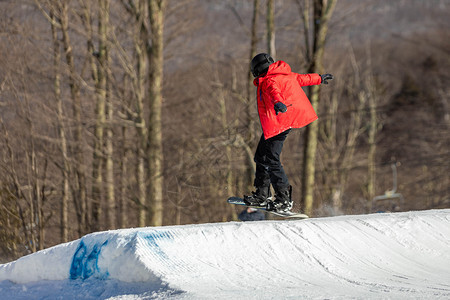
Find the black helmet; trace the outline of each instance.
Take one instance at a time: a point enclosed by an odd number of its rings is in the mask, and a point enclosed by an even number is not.
[[[265,73],[271,64],[274,63],[274,59],[268,54],[264,53],[260,53],[253,58],[251,62],[251,71],[254,77],[257,77]]]

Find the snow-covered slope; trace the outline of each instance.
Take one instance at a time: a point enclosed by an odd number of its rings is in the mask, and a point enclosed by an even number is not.
[[[292,221],[269,221],[238,223],[234,222],[227,223],[131,229],[94,233],[72,242],[53,247],[0,266],[0,299],[15,299],[57,298],[66,299],[168,299],[350,299],[373,299],[450,298],[450,209],[419,212],[350,216]]]

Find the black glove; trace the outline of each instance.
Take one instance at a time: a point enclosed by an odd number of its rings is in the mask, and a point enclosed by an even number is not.
[[[276,113],[277,116],[279,112],[284,113],[287,111],[287,108],[285,104],[281,102],[277,102],[274,106],[274,109]]]
[[[331,74],[327,74],[321,75],[319,74],[322,80],[321,83],[326,84],[328,84],[327,80],[331,80],[333,79],[333,75]]]

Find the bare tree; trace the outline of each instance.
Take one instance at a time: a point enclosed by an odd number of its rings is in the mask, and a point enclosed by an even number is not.
[[[226,99],[230,98],[230,93],[227,93],[225,87],[224,89],[224,84],[221,83],[219,77],[219,71],[215,68],[214,76],[214,80],[213,84],[216,92],[214,98],[218,99],[220,110],[219,118],[222,127],[221,129],[226,137],[226,142],[224,143],[226,164],[226,189],[230,194],[227,196],[231,196],[235,190],[234,185],[234,174],[231,162],[232,162],[232,153],[233,149],[232,140],[236,138],[236,133],[231,124],[234,122],[229,120],[227,109],[227,101]],[[228,220],[230,216],[232,219],[237,220],[237,215],[235,209],[224,201],[223,200],[224,211],[225,213],[222,219],[224,221]]]
[[[137,66],[136,75],[132,75],[135,79],[134,85],[138,88],[137,97],[136,127],[140,138],[137,170],[138,176],[140,214],[139,223],[143,226],[148,220],[151,225],[162,225],[163,219],[163,172],[162,130],[161,121],[162,103],[163,57],[164,43],[163,45],[164,16],[166,1],[162,0],[154,1],[140,1],[135,5],[134,1],[122,2],[129,13],[135,18],[137,31],[134,38],[135,50],[137,57]],[[148,123],[145,117],[144,110],[147,106],[149,112]],[[146,158],[148,163],[147,174],[144,164]],[[146,83],[148,84],[146,93],[144,88]],[[147,194],[146,184],[150,186]],[[146,215],[148,210],[150,214]]]
[[[370,212],[372,204],[372,200],[376,194],[376,141],[377,133],[380,129],[381,124],[379,123],[377,113],[377,107],[380,103],[379,98],[379,91],[373,73],[373,69],[371,63],[370,55],[368,55],[368,67],[369,73],[365,77],[363,81],[363,86],[362,93],[364,93],[368,99],[369,112],[368,139],[369,150],[367,160],[368,168],[367,191],[367,196],[368,200],[367,207],[367,211]]]
[[[22,93],[19,97],[19,92],[12,81],[10,86],[18,104],[17,109],[18,117],[16,121],[22,119],[26,127],[25,134],[23,137],[26,142],[22,144],[23,150],[22,164],[17,162],[17,152],[13,148],[8,131],[2,119],[1,120],[4,142],[6,146],[8,155],[7,168],[7,180],[10,184],[7,187],[8,194],[15,199],[22,226],[22,231],[25,236],[28,249],[32,252],[44,249],[45,231],[46,226],[49,219],[53,214],[52,210],[46,211],[43,209],[47,199],[47,179],[48,161],[46,157],[38,157],[37,148],[37,143],[38,135],[35,130],[35,125],[32,118],[29,97],[28,93]],[[25,101],[23,102],[19,100],[22,96]]]
[[[53,47],[53,60],[55,76],[54,81],[54,91],[57,109],[57,122],[60,144],[60,148],[62,159],[61,171],[62,173],[62,189],[61,210],[60,214],[61,220],[60,219],[61,241],[66,243],[68,240],[68,216],[69,214],[68,209],[70,193],[69,186],[69,179],[70,169],[68,159],[68,154],[66,134],[63,119],[64,114],[63,109],[61,90],[61,55],[60,44],[58,36],[58,28],[59,24],[55,15],[55,7],[50,7],[50,13]]]
[[[254,91],[253,76],[250,69],[250,62],[248,68],[247,78],[248,82],[247,87],[247,96],[245,100],[245,109],[246,113],[245,120],[245,126],[247,130],[247,135],[245,139],[247,145],[244,145],[245,148],[250,149],[254,148],[256,142],[255,133],[254,108]],[[260,1],[258,0],[254,0],[253,5],[252,20],[251,27],[249,63],[256,54],[256,52],[258,41],[258,34],[257,30],[258,26]],[[246,181],[245,186],[251,188],[255,170],[255,165],[252,155],[247,155],[246,174]]]
[[[104,138],[105,116],[106,88],[106,77],[104,73],[104,64],[106,53],[105,49],[102,44],[101,38],[99,40],[99,47],[98,51],[95,50],[94,41],[94,33],[92,16],[93,8],[90,1],[86,2],[81,2],[84,7],[83,19],[87,34],[87,51],[91,69],[92,77],[94,81],[96,99],[95,112],[95,118],[96,120],[94,132],[94,144],[92,168],[92,176],[93,180],[91,198],[92,196],[91,221],[91,226],[94,231],[100,230],[100,223],[102,212],[103,192],[103,173],[104,151]],[[104,29],[105,24],[101,22],[102,18],[100,16],[98,27],[99,33]],[[99,16],[105,14],[99,12]],[[100,38],[101,34],[97,34]]]
[[[163,49],[164,13],[166,4],[166,0],[149,0],[149,14],[151,31],[152,33],[151,37],[150,60],[149,83],[149,100],[150,114],[148,128],[148,155],[150,188],[150,201],[149,205],[151,212],[150,224],[156,226],[161,226],[163,222],[163,160],[161,116],[162,104],[162,92],[163,70]]]
[[[145,1],[139,1],[137,2],[129,0],[130,1],[121,1],[124,7],[134,20],[133,37],[133,47],[134,55],[133,59],[127,59],[125,51],[121,51],[123,57],[121,61],[126,74],[131,78],[131,82],[134,100],[128,109],[126,115],[133,123],[138,135],[138,142],[136,146],[136,176],[138,195],[137,194],[138,214],[138,223],[141,227],[146,226],[148,217],[147,190],[147,175],[145,163],[148,134],[147,123],[145,113],[146,85],[146,81],[148,70],[148,42],[149,38],[148,19],[148,7]],[[120,44],[117,40],[116,44]]]
[[[328,29],[328,23],[334,10],[337,0],[314,0],[312,8],[312,18],[309,17],[310,11],[310,0],[305,0],[302,5],[300,0],[298,0],[299,5],[303,8],[304,34],[307,41],[306,45],[311,45],[311,50],[306,50],[310,52],[309,60],[308,73],[323,73],[323,68],[322,64],[325,47],[325,43]],[[313,209],[313,202],[315,178],[315,166],[318,135],[318,122],[314,122],[306,127],[303,166],[302,189],[302,198],[303,208],[306,214],[311,214]],[[320,85],[309,86],[309,96],[314,109],[318,113],[319,103],[319,99]],[[311,36],[312,41],[309,40]]]
[[[73,52],[73,48],[69,34],[69,2],[66,0],[61,1],[54,1],[53,3],[58,11],[58,17],[60,21],[63,45],[69,76],[69,84],[72,102],[73,117],[75,122],[75,138],[73,151],[76,157],[76,171],[77,185],[74,191],[73,199],[77,210],[79,232],[80,236],[88,231],[88,203],[86,177],[86,169],[84,155],[83,123],[81,113],[81,106],[80,85],[78,81],[78,75],[75,66],[75,60]]]
[[[88,53],[91,69],[92,77],[94,81],[96,100],[95,115],[96,113],[96,123],[94,133],[93,167],[92,204],[92,223],[94,230],[99,230],[102,218],[103,202],[106,196],[106,224],[108,228],[115,228],[115,203],[113,171],[112,152],[113,151],[111,141],[112,137],[112,133],[110,125],[112,117],[111,104],[108,91],[109,55],[108,42],[109,14],[109,0],[100,0],[98,10],[98,23],[96,36],[98,36],[98,51],[94,46],[94,31],[92,27],[92,19],[91,15],[93,10],[90,2],[82,2],[84,9],[84,23],[87,34],[87,41]],[[106,180],[102,178],[104,172],[107,176]],[[107,116],[109,120],[107,123]],[[105,137],[105,130],[107,134]]]
[[[351,169],[358,140],[363,132],[363,120],[365,116],[365,110],[367,103],[367,94],[360,92],[360,82],[356,79],[355,82],[347,82],[344,84],[336,85],[331,92],[330,98],[324,107],[327,107],[319,127],[319,138],[320,142],[318,148],[322,153],[322,158],[324,167],[321,173],[324,184],[323,193],[325,199],[330,199],[332,203],[332,210],[327,213],[337,214],[341,212],[342,208],[342,198],[345,194],[349,173]],[[345,105],[340,105],[341,99],[345,97],[344,95],[355,95],[351,98],[357,103],[348,103]],[[342,107],[350,111],[345,114],[349,116],[344,121],[339,118],[342,114]]]
[[[114,111],[111,92],[111,61],[109,53],[108,41],[110,24],[110,0],[102,0],[100,3],[100,18],[99,25],[100,39],[99,48],[100,52],[105,52],[105,54],[99,56],[102,57],[100,64],[103,70],[103,75],[105,79],[106,116],[105,117],[106,121],[105,158],[106,188],[107,210],[107,224],[108,228],[114,228],[117,226],[116,221],[116,202],[115,191],[114,168],[114,161],[113,156],[114,152],[113,139],[113,123]]]

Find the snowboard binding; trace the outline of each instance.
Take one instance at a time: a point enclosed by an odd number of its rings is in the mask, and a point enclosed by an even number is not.
[[[248,196],[244,195],[243,200],[246,205],[252,207],[263,208],[267,208],[268,205],[272,202],[271,197],[267,198],[257,197],[255,197],[255,195]]]
[[[274,200],[276,201],[271,201],[267,203],[266,210],[270,211],[279,212],[287,212],[291,210],[293,206],[293,201],[280,201]]]

